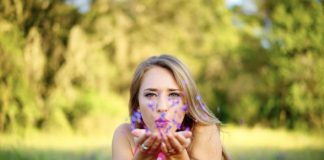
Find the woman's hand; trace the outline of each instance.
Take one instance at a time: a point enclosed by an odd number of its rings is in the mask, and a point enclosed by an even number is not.
[[[136,153],[135,154],[134,159],[156,159],[159,152],[162,151],[168,160],[174,160],[172,159],[179,160],[189,160],[189,157],[186,148],[190,145],[191,141],[192,133],[189,131],[183,131],[172,133],[165,134],[163,133],[158,134],[156,133],[151,134],[149,131],[147,132],[143,129],[136,129],[132,131],[132,133],[135,137],[135,144],[138,148]],[[145,150],[146,146],[148,150]],[[162,137],[158,136],[161,135]],[[143,146],[142,145],[144,145],[144,149]]]
[[[189,131],[181,131],[183,132],[169,133],[163,136],[163,142],[161,148],[161,149],[164,153],[165,154],[167,159],[170,160],[175,159],[180,160],[189,160],[189,157],[186,148],[190,145],[192,133]]]
[[[160,136],[156,133],[153,133],[153,134],[148,131],[149,132],[145,133],[145,130],[136,129],[132,131],[132,133],[135,137],[135,145],[137,149],[136,150],[134,154],[134,160],[153,160],[157,159],[157,155],[160,150],[162,142],[162,140]]]

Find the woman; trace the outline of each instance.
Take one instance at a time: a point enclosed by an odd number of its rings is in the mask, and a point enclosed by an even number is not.
[[[166,159],[170,160],[174,159],[179,160],[199,159],[200,160],[216,160],[224,158],[228,159],[222,148],[219,132],[220,121],[215,117],[205,104],[200,96],[194,81],[186,66],[177,59],[169,55],[162,55],[160,56],[154,56],[141,63],[136,70],[131,85],[130,91],[129,110],[131,118],[131,124],[123,124],[118,127],[114,134],[112,148],[112,156],[113,160],[137,160]]]

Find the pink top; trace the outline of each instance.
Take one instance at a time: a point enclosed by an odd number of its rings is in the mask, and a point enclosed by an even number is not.
[[[163,152],[160,152],[158,155],[158,156],[157,160],[166,160],[166,158]]]

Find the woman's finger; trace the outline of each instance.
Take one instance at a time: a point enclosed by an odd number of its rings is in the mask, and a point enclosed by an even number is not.
[[[155,140],[151,146],[148,152],[151,153],[155,153],[159,151],[161,146],[162,141],[160,137],[156,134],[152,134],[157,137],[155,139]]]
[[[146,130],[144,129],[135,129],[131,131],[132,135],[136,136],[134,137],[139,137],[145,134],[146,132]]]
[[[143,135],[142,135],[139,137],[134,139],[135,141],[136,146],[139,146],[137,145],[141,144],[150,137],[151,133],[147,133]]]
[[[164,154],[168,154],[168,151],[165,143],[163,141],[161,144],[161,149]]]
[[[190,131],[179,131],[181,132],[176,132],[178,133],[186,138],[191,138],[192,136],[192,132]]]
[[[170,144],[172,149],[168,151],[172,151],[175,152],[173,151],[174,149],[176,153],[180,153],[184,148],[185,147],[181,145],[179,141],[175,138],[174,134],[169,134],[167,135],[168,139],[168,140]],[[169,153],[172,154],[172,153],[173,152]]]
[[[169,139],[167,135],[164,135],[164,142],[168,153],[171,149],[171,152],[173,150],[171,145],[169,141]],[[167,133],[170,134],[172,133]]]
[[[180,144],[186,148],[188,147],[191,142],[191,139],[190,138],[186,138],[180,134],[179,133],[175,133],[175,137],[179,142]]]
[[[139,143],[140,144],[141,144],[140,148],[141,146],[141,151],[144,152],[148,152],[151,148],[157,137],[157,136],[156,134],[152,134],[149,138],[142,143],[143,144]]]

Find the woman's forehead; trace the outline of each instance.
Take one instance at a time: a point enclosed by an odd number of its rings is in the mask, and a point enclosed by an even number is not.
[[[146,71],[142,79],[141,85],[141,89],[143,90],[148,89],[155,89],[162,90],[160,89],[171,90],[179,90],[179,86],[176,81],[172,73],[172,72],[167,69],[161,67],[155,66]]]

